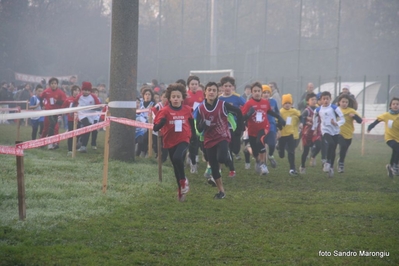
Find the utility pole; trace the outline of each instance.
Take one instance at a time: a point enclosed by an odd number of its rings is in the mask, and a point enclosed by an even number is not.
[[[214,70],[217,69],[217,26],[216,9],[215,0],[211,0],[211,29],[210,48],[210,68]]]
[[[139,0],[112,0],[112,18],[111,41],[110,92],[110,101],[136,101],[137,71],[138,35]],[[118,160],[127,161],[134,160],[135,148],[135,128],[123,125],[115,122],[111,122],[110,131],[110,158]],[[135,119],[135,109],[121,108],[110,108],[110,112],[113,116],[131,119]]]
[[[300,89],[301,84],[300,79],[300,72],[301,46],[301,41],[302,19],[302,15],[303,7],[302,0],[300,1],[299,26],[298,49],[297,68],[297,83],[296,96],[297,100],[300,96],[300,92],[301,88]]]
[[[336,66],[335,77],[334,90],[335,94],[334,96],[335,98],[338,94],[337,91],[337,87],[339,72],[339,50],[340,34],[340,30],[341,12],[341,0],[339,0],[338,7],[338,19],[337,34],[336,53]]]

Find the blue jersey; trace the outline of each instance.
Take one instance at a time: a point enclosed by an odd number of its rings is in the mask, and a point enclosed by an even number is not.
[[[277,132],[276,119],[276,118],[268,114],[268,118],[270,126],[270,131]],[[279,109],[278,108],[277,101],[274,99],[270,98],[267,100],[269,100],[271,108],[272,111],[279,115],[280,115]]]
[[[227,103],[231,104],[236,107],[239,108],[241,108],[245,103],[246,102],[244,98],[236,94],[233,94],[227,97],[225,96],[219,96],[218,98],[221,100],[226,102]]]

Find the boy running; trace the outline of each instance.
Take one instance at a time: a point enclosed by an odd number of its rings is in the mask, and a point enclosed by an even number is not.
[[[219,169],[219,163],[227,164],[232,160],[229,148],[229,143],[231,140],[231,134],[229,129],[228,114],[231,113],[237,117],[237,127],[234,134],[241,134],[243,122],[241,112],[239,108],[237,108],[218,99],[218,85],[214,82],[209,82],[205,87],[205,99],[203,104],[199,106],[198,110],[197,127],[198,131],[203,133],[204,139],[204,148],[207,154],[207,158],[211,167],[213,177],[219,192],[213,197],[216,199],[221,199],[225,198],[225,193]]]
[[[268,100],[262,99],[262,85],[258,82],[256,82],[251,85],[252,98],[246,102],[246,104],[242,107],[242,111],[244,119],[247,123],[249,140],[250,146],[252,150],[253,155],[256,160],[255,170],[259,173],[265,175],[269,173],[269,171],[266,165],[266,160],[265,136],[269,133],[270,129],[269,121],[267,115],[269,114],[278,119],[280,125],[285,125],[285,121],[277,114],[272,110],[270,104]]]
[[[323,171],[327,173],[329,177],[333,177],[334,174],[333,167],[340,129],[340,127],[345,123],[345,119],[343,114],[339,108],[335,105],[331,105],[331,95],[329,91],[324,91],[321,95],[321,105],[315,110],[313,118],[313,123],[312,130],[315,130],[317,127],[320,119],[321,128],[323,145],[326,145],[326,152],[327,160],[323,167]]]

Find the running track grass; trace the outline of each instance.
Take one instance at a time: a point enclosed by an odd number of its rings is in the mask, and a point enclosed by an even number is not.
[[[110,161],[107,194],[102,193],[103,142],[104,132],[99,132],[98,150],[91,150],[86,154],[78,154],[75,159],[66,156],[66,141],[62,142],[59,150],[51,151],[41,148],[24,151],[27,216],[25,221],[18,221],[18,211],[15,157],[8,155],[0,155],[0,265],[243,265],[399,265],[399,177],[388,178],[384,167],[390,157],[390,150],[383,141],[383,137],[367,138],[365,156],[360,156],[360,138],[355,138],[347,156],[344,175],[336,173],[334,178],[328,178],[321,170],[319,157],[316,168],[307,167],[307,174],[296,177],[289,176],[287,159],[277,159],[278,169],[271,169],[268,176],[257,176],[253,169],[253,159],[251,170],[244,170],[244,161],[236,161],[237,176],[233,179],[226,178],[228,171],[224,166],[222,172],[227,197],[222,200],[213,200],[216,189],[208,185],[203,175],[205,164],[200,162],[198,176],[186,171],[191,189],[186,202],[181,203],[176,200],[176,184],[170,162],[165,163],[163,169],[163,183],[158,182],[157,165],[155,159],[138,159],[130,163]],[[0,145],[12,145],[15,141],[16,127],[12,125],[0,125]],[[389,256],[361,256],[363,251],[374,252],[389,252]],[[30,127],[21,127],[21,140],[29,140]],[[296,163],[299,168],[300,152],[297,148]],[[340,256],[349,251],[353,256]]]

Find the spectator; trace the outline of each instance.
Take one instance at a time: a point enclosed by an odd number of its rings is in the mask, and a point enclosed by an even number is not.
[[[308,94],[314,93],[314,87],[313,83],[308,83],[306,90],[302,95],[298,103],[298,109],[300,110],[301,114],[305,109],[307,105],[307,103],[306,99]]]
[[[272,92],[272,94],[270,98],[274,99],[275,100],[276,100],[278,107],[278,109],[281,109],[281,101],[282,101],[279,90],[277,86],[277,83],[275,82],[269,82],[269,87],[271,88]]]
[[[35,93],[30,99],[29,105],[29,109],[37,111],[43,110],[42,109],[40,105],[40,101],[39,97],[43,91],[43,87],[39,84],[38,84],[35,89]],[[42,134],[44,121],[44,117],[31,117],[32,132],[31,136],[32,140],[35,140],[37,135],[38,129],[39,131],[39,135],[41,135]]]
[[[250,99],[251,99],[251,87],[248,83],[248,85],[246,85],[244,89],[244,94],[243,92],[242,96],[245,100],[246,101]]]
[[[106,89],[106,85],[102,83],[97,85],[97,88],[99,92],[98,97],[100,99],[101,103],[106,103],[106,98],[107,100],[108,94]]]
[[[12,98],[9,93],[7,84],[6,82],[2,82],[1,84],[0,95],[0,101],[8,101],[12,100]],[[0,104],[0,108],[9,108],[9,104]],[[0,120],[0,124],[5,123],[3,124],[8,124],[8,121],[6,120]],[[7,114],[10,112],[6,111],[1,111],[1,114]]]

